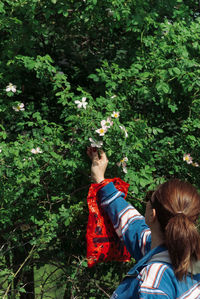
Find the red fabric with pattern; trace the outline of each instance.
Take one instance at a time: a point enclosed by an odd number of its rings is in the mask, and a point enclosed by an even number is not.
[[[91,267],[100,262],[115,261],[125,262],[130,261],[130,255],[124,244],[117,235],[109,218],[102,208],[98,205],[97,196],[96,196],[99,189],[112,181],[118,190],[123,192],[126,197],[129,188],[129,184],[123,181],[119,178],[114,178],[112,179],[104,179],[103,183],[97,184],[91,184],[88,194],[87,200],[89,212],[86,237],[87,243],[87,257],[88,267]]]

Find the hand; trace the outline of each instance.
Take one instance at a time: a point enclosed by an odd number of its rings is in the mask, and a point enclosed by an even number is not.
[[[92,161],[91,172],[91,176],[94,183],[99,183],[105,179],[104,176],[108,164],[108,160],[106,155],[104,151],[101,150],[99,155],[97,149],[92,147],[88,147],[90,148],[87,148],[87,153],[90,158]]]

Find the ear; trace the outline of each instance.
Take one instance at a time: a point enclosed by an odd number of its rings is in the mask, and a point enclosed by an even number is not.
[[[153,223],[157,220],[157,216],[156,211],[153,207],[151,210],[151,218],[150,216],[151,220],[150,218],[151,223]]]

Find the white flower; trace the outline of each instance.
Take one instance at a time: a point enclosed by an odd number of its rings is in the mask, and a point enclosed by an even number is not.
[[[126,165],[122,165],[123,172],[126,173],[127,173],[127,169]]]
[[[103,142],[101,141],[95,141],[94,139],[90,138],[89,139],[90,143],[91,141],[91,147],[101,148],[103,144]]]
[[[24,111],[25,110],[24,105],[25,104],[21,103],[16,106],[11,107],[13,108],[13,110],[17,111],[15,112]]]
[[[87,98],[85,97],[83,97],[81,101],[77,100],[75,101],[75,105],[76,103],[78,108],[82,108],[86,109],[86,105],[88,104],[86,101]]]
[[[0,147],[0,152],[1,154],[2,150]]]
[[[42,149],[41,151],[40,147],[35,148],[37,149],[32,148],[34,149],[31,149],[31,153],[35,154],[42,153]]]
[[[127,163],[125,163],[129,160],[127,159],[129,158],[125,157],[121,160],[119,160],[121,161],[117,163],[117,166],[120,166],[118,167],[122,166],[123,172],[126,173],[127,173],[127,168],[126,167]]]
[[[12,91],[14,94],[16,91],[16,85],[14,85],[11,83],[10,82],[8,86],[6,86],[6,92],[8,92]]]
[[[116,96],[117,95],[113,95],[112,97],[111,95],[111,99],[115,98]]]
[[[113,124],[113,122],[109,116],[107,119],[108,120],[102,120],[101,122],[101,126],[106,128],[110,128]]]
[[[115,111],[114,110],[111,116],[114,118],[119,118],[120,113]]]
[[[125,134],[125,138],[129,137],[128,136],[128,135],[127,131],[125,127],[120,125],[119,128],[120,126],[121,130],[123,130]]]
[[[96,132],[101,136],[105,136],[103,135],[107,132],[107,128],[106,127],[102,127],[102,128],[96,130]]]
[[[192,162],[192,156],[191,158],[190,154],[184,154],[183,159],[184,162],[185,160],[187,164],[192,164],[193,160]]]

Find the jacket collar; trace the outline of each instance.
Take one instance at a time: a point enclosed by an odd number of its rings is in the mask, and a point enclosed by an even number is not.
[[[154,254],[148,262],[149,263],[158,261],[170,264],[172,264],[169,254],[170,253],[166,250],[161,252],[160,252],[156,254]],[[199,274],[200,272],[200,260],[196,261],[193,261],[191,267],[189,267],[188,272],[193,274],[194,275]]]
[[[139,273],[144,266],[152,262],[163,262],[171,265],[172,266],[171,260],[169,256],[168,250],[167,250],[166,246],[162,245],[161,245],[157,247],[148,252],[144,257],[140,259],[132,269],[128,272],[127,276],[131,275],[130,276],[139,274]],[[193,261],[191,266],[188,270],[188,272],[194,274],[192,275],[200,274],[200,260],[196,261]]]

